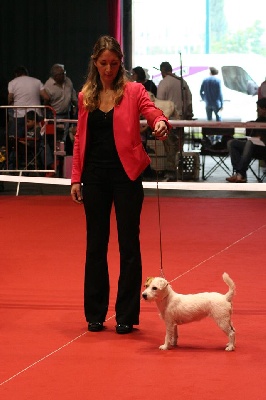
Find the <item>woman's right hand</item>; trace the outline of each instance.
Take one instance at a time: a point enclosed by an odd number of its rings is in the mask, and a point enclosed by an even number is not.
[[[71,196],[73,201],[78,204],[82,204],[83,202],[83,200],[81,192],[81,184],[79,183],[73,183],[71,187]]]

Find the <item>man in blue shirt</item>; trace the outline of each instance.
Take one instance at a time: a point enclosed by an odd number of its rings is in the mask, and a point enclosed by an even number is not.
[[[212,121],[212,113],[214,113],[216,117],[216,121],[221,121],[221,117],[219,113],[223,107],[223,97],[221,87],[221,80],[215,75],[218,75],[218,71],[215,67],[210,67],[210,76],[204,79],[201,85],[200,91],[200,95],[202,99],[206,104],[206,108],[207,120]]]

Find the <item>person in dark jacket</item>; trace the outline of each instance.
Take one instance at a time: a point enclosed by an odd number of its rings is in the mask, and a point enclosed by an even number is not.
[[[233,139],[228,142],[228,148],[231,159],[232,165],[235,172],[231,177],[226,178],[227,181],[233,183],[243,183],[247,182],[247,171],[252,158],[261,159],[266,160],[266,129],[251,129],[246,131],[247,140],[239,139]],[[257,101],[257,111],[258,117],[255,122],[261,122],[266,123],[266,98],[262,98]]]
[[[147,79],[145,71],[142,67],[138,66],[132,69],[132,79],[137,82],[140,83],[142,83],[146,90],[154,94],[156,98],[157,94],[157,87],[153,81],[148,79]]]

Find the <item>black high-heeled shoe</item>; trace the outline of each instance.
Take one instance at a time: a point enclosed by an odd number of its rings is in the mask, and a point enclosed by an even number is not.
[[[104,328],[104,327],[103,323],[99,322],[92,322],[88,323],[88,331],[93,332],[98,332],[103,330]]]
[[[133,329],[133,325],[129,324],[117,324],[116,327],[116,332],[119,334],[126,334],[131,333]]]

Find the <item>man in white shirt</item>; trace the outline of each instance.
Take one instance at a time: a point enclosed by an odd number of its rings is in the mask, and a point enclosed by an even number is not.
[[[19,66],[14,70],[15,78],[8,83],[8,104],[19,108],[14,108],[13,117],[14,115],[14,124],[11,125],[11,134],[17,134],[19,138],[24,135],[25,131],[25,115],[28,111],[35,110],[41,117],[42,113],[40,109],[36,109],[33,107],[41,105],[41,99],[46,100],[48,99],[48,96],[44,89],[43,83],[38,79],[29,76],[28,70],[23,66]]]

